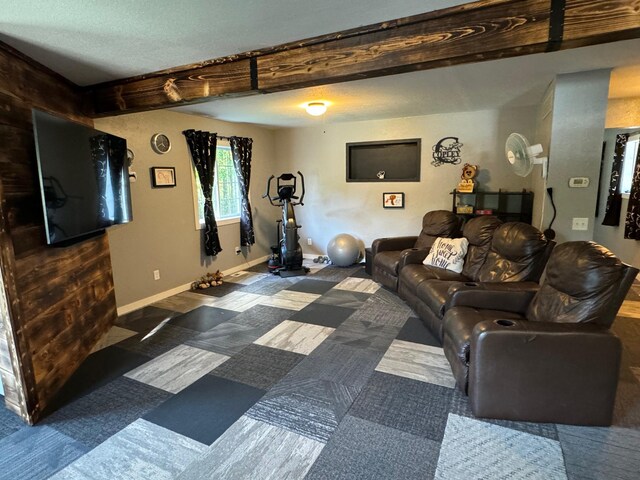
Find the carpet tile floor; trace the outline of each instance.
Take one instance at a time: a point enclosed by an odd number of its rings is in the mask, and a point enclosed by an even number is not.
[[[345,268],[308,263],[311,270],[305,277],[280,278],[266,273],[264,264],[232,275],[220,286],[196,292],[184,292],[118,318],[117,323],[61,391],[50,412],[36,427],[25,426],[12,412],[0,408],[0,479],[385,479],[637,479],[640,471],[640,284],[634,285],[612,328],[623,341],[623,358],[612,428],[599,428],[480,419],[473,416],[467,398],[457,388],[440,344],[400,298],[371,280],[361,265]]]

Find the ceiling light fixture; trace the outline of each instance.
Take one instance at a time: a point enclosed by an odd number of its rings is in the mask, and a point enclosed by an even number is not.
[[[327,108],[327,106],[325,102],[311,102],[306,105],[306,109],[307,113],[313,116],[318,116],[322,115],[326,112]]]

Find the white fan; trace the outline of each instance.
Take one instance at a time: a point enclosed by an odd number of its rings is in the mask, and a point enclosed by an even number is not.
[[[528,176],[532,171],[534,165],[542,165],[542,178],[546,178],[548,161],[547,157],[539,157],[544,150],[540,144],[531,145],[523,135],[516,133],[511,133],[506,141],[505,150],[507,159],[512,166],[514,173],[519,176],[524,177]]]

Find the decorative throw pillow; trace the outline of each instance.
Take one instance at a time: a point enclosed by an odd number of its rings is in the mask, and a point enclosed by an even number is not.
[[[434,266],[452,271],[458,273],[462,272],[464,262],[464,258],[467,252],[469,241],[465,238],[458,238],[454,239],[438,237],[431,248],[429,253],[422,264]]]

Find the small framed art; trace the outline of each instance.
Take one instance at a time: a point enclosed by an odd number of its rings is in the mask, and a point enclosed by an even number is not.
[[[151,173],[152,183],[154,188],[169,187],[176,187],[175,167],[151,167]]]
[[[383,208],[404,208],[405,204],[405,196],[404,192],[387,192],[383,194]]]

